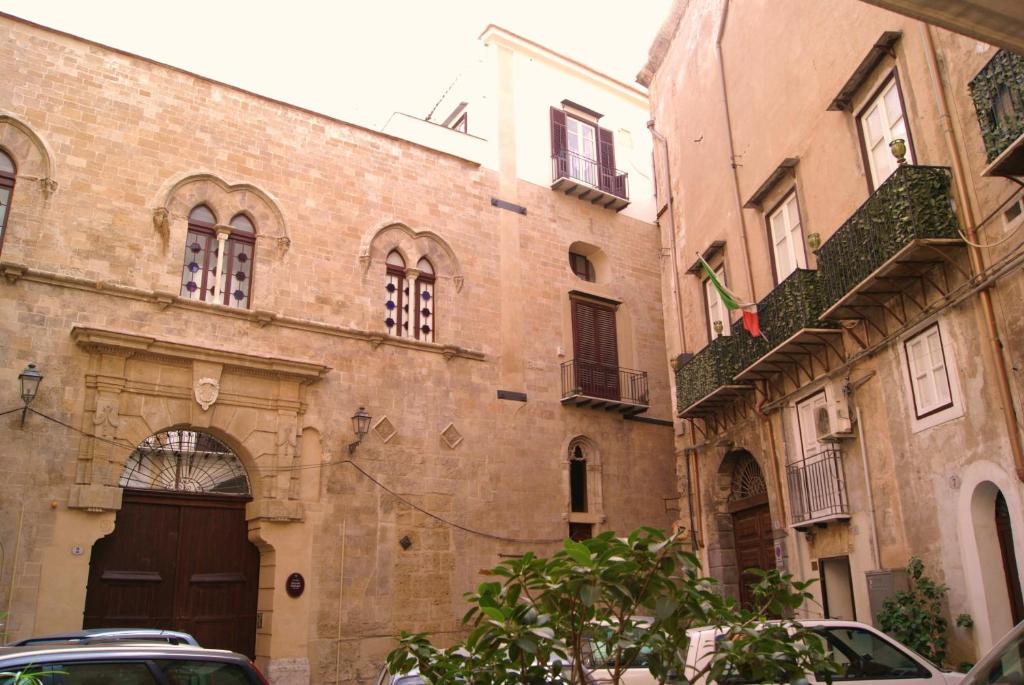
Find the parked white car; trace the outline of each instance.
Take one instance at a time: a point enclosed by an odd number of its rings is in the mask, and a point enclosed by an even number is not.
[[[1021,622],[1002,638],[966,675],[959,685],[1024,685],[1024,622]]]
[[[823,636],[833,657],[839,666],[839,673],[830,678],[834,682],[848,682],[866,685],[958,685],[963,678],[963,674],[945,671],[883,633],[868,625],[855,622],[825,619],[800,621],[805,627],[812,628]],[[686,663],[691,685],[707,685],[703,678],[692,679],[711,657],[722,632],[713,628],[688,630],[689,642]],[[622,685],[656,685],[657,681],[649,672],[642,654],[621,679]],[[591,674],[595,683],[611,683],[612,674],[600,647],[596,646],[588,657],[592,670]],[[742,678],[735,676],[729,679],[729,685],[746,685]],[[818,680],[813,673],[806,676],[811,684],[824,683],[824,678]],[[986,680],[972,685],[990,685]],[[1023,680],[1007,685],[1024,685]]]

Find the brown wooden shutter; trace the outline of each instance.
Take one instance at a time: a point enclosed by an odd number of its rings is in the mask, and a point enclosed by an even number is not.
[[[612,131],[602,128],[598,128],[598,150],[599,174],[599,187],[604,190],[615,192],[616,177],[615,170],[614,137]]]
[[[614,307],[587,300],[572,299],[572,313],[576,383],[585,395],[615,399],[619,399],[617,336]]]
[[[568,177],[568,163],[566,154],[567,144],[566,116],[563,110],[551,107],[550,111],[551,133],[551,143],[553,178]]]

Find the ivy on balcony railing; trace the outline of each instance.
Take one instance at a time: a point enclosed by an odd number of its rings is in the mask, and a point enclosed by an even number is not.
[[[769,350],[763,338],[753,338],[736,323],[733,329],[735,334],[719,336],[676,370],[677,406],[679,411],[683,410],[720,387],[732,383],[736,374]]]
[[[898,168],[871,196],[818,250],[819,281],[826,308],[836,302],[914,239],[935,238],[959,238],[957,219],[954,213],[950,193],[950,171],[944,167],[905,165]]]
[[[1001,49],[969,84],[989,162],[993,161],[1013,142],[1024,133],[1024,56]]]
[[[759,302],[758,311],[761,329],[772,346],[779,344],[804,328],[829,328],[838,325],[832,322],[820,322],[819,317],[831,303],[828,299],[818,271],[805,269],[797,269]]]

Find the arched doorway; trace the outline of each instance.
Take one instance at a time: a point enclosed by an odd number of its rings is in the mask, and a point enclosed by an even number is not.
[[[772,531],[772,521],[768,500],[766,481],[760,468],[753,456],[744,449],[727,455],[726,462],[732,465],[728,498],[728,509],[731,519],[737,571],[739,600],[744,607],[750,607],[753,603],[753,586],[759,581],[758,576],[743,572],[749,568],[774,569],[774,543]]]
[[[238,457],[222,441],[204,432],[184,428],[162,431],[144,440],[128,458],[118,484],[125,489],[122,507],[117,516],[114,532],[93,545],[83,626],[90,627],[148,627],[182,630],[193,634],[203,646],[228,649],[254,657],[259,564],[259,550],[248,541],[245,505],[251,498],[247,474]]]

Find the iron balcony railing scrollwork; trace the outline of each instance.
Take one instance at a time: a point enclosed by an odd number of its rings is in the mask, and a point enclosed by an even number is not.
[[[638,406],[649,406],[650,402],[648,379],[647,372],[619,367],[613,367],[574,359],[561,363],[562,399],[579,396],[610,400],[619,403]]]
[[[918,239],[959,239],[957,218],[954,213],[950,191],[951,174],[948,168],[912,165],[903,165],[896,170],[871,196],[817,251],[819,277],[827,305],[831,306],[912,241]]]
[[[792,523],[796,525],[849,515],[849,508],[840,450],[837,445],[827,445],[819,452],[807,455],[797,461],[787,465],[787,477],[791,507]]]
[[[1005,50],[1000,50],[993,57],[971,81],[969,85],[987,154],[987,161],[992,162],[1024,133],[1024,56]]]
[[[568,150],[562,150],[552,155],[552,169],[553,179],[566,178],[585,183],[600,190],[625,200],[629,200],[628,193],[627,173],[599,163],[598,161]]]

